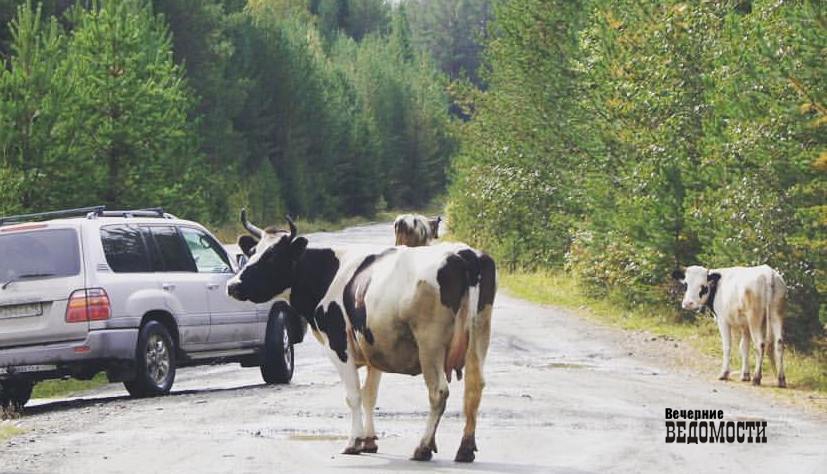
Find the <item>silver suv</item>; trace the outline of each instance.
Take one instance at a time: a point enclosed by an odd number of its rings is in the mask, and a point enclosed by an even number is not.
[[[292,344],[302,341],[307,326],[284,300],[259,305],[237,301],[226,294],[225,284],[239,268],[235,258],[202,226],[195,222],[178,219],[162,210],[108,211],[100,207],[0,218],[0,404],[23,406],[28,400],[36,381],[70,376],[85,380],[104,370],[110,381],[122,381],[132,396],[153,396],[170,391],[177,367],[219,362],[240,362],[242,366],[259,366],[266,383],[288,383],[294,368]]]

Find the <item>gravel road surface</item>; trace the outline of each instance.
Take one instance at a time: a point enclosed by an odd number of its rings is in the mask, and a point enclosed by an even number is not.
[[[0,472],[173,472],[177,473],[246,472],[537,472],[556,473],[653,472],[708,472],[827,473],[827,418],[823,411],[777,399],[769,387],[754,388],[742,382],[716,382],[717,363],[712,361],[703,373],[682,367],[676,356],[689,350],[684,344],[602,326],[564,310],[524,302],[500,292],[494,305],[492,343],[485,369],[487,380],[477,432],[477,461],[470,465],[453,463],[463,424],[461,382],[453,381],[447,409],[437,435],[438,452],[430,463],[408,461],[424,429],[428,403],[422,377],[388,374],[382,379],[376,414],[380,453],[355,456],[340,455],[350,426],[343,390],[333,367],[312,335],[296,348],[297,369],[291,385],[264,386],[257,369],[243,369],[235,364],[180,369],[171,396],[133,401],[118,383],[64,400],[34,400],[17,423],[25,432],[0,444]],[[722,409],[726,420],[766,420],[767,444],[666,444],[665,409]],[[392,244],[392,227],[387,223],[311,235],[311,242]],[[770,372],[764,382],[773,382]]]

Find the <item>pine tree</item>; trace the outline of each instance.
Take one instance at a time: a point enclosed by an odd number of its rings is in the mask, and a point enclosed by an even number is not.
[[[8,193],[3,195],[8,207],[19,209],[45,209],[49,202],[53,202],[54,195],[59,195],[64,191],[59,187],[45,186],[54,172],[66,163],[54,152],[53,137],[60,109],[69,97],[67,90],[63,88],[60,79],[62,74],[61,59],[64,53],[62,32],[54,19],[44,21],[41,7],[33,8],[30,1],[18,7],[16,18],[9,24],[11,35],[11,58],[7,67],[0,70],[0,147],[0,165],[6,169],[5,173],[10,181]]]
[[[85,172],[92,178],[85,195],[94,197],[111,207],[144,207],[154,205],[174,206],[180,214],[197,218],[206,217],[204,189],[209,188],[210,182],[197,147],[194,131],[188,119],[193,103],[180,69],[173,61],[170,36],[165,26],[144,2],[133,0],[96,2],[91,9],[74,11],[74,29],[68,44],[64,63],[67,71],[65,87],[73,92],[61,110],[58,138],[63,145],[61,150],[73,165],[66,174]]]

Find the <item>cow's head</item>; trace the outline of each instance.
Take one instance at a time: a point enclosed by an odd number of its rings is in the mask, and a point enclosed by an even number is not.
[[[248,258],[247,264],[227,283],[227,295],[239,300],[259,303],[266,302],[292,286],[295,274],[296,264],[308,244],[307,238],[297,236],[296,226],[291,219],[287,216],[290,232],[270,227],[263,230],[248,222],[245,210],[241,210],[241,222],[251,235],[239,236],[238,244],[242,251]]]
[[[676,270],[672,272],[672,277],[683,284],[685,292],[682,302],[682,308],[690,310],[697,310],[707,304],[711,291],[716,287],[721,276],[720,273],[711,272],[706,268],[699,266],[691,266],[683,270]]]
[[[439,239],[438,233],[439,229],[439,225],[441,221],[441,215],[436,217],[428,220],[428,224],[430,229],[430,237],[433,239]]]

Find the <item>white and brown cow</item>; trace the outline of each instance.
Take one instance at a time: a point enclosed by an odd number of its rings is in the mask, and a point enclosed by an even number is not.
[[[296,228],[290,220],[290,232],[270,228],[262,230],[248,223],[242,210],[242,222],[251,234],[239,237],[239,245],[250,260],[227,285],[228,295],[241,300],[264,302],[289,289],[290,303],[307,321],[317,339],[324,345],[346,388],[346,401],[352,413],[352,428],[344,454],[377,452],[373,415],[381,373],[386,372],[424,376],[430,401],[430,412],[425,433],[413,455],[413,460],[428,460],[436,450],[435,433],[446,404],[452,370],[460,377],[465,367],[464,410],[466,421],[463,438],[454,460],[468,463],[474,460],[476,419],[484,383],[483,366],[489,344],[492,307],[496,288],[495,263],[489,256],[462,244],[445,244],[422,247],[395,247],[370,251],[354,247],[341,249],[308,247],[308,239],[296,235]],[[361,386],[357,368],[367,366],[367,375]]]
[[[756,352],[755,371],[752,377],[752,383],[759,386],[762,376],[762,365],[765,352],[769,350],[770,360],[777,373],[779,387],[786,387],[783,363],[783,345],[782,330],[786,293],[786,285],[778,272],[766,265],[752,267],[736,267],[713,269],[695,266],[673,272],[673,278],[683,283],[686,291],[682,303],[683,309],[698,310],[704,307],[710,308],[718,324],[723,346],[723,360],[719,380],[728,380],[730,370],[731,330],[739,330],[741,335],[740,346],[742,363],[741,380],[749,382],[749,340],[753,342]]]
[[[442,219],[440,215],[430,219],[424,216],[416,214],[404,214],[399,216],[394,220],[395,245],[403,245],[412,247],[429,245],[432,240],[438,239],[439,226]]]

